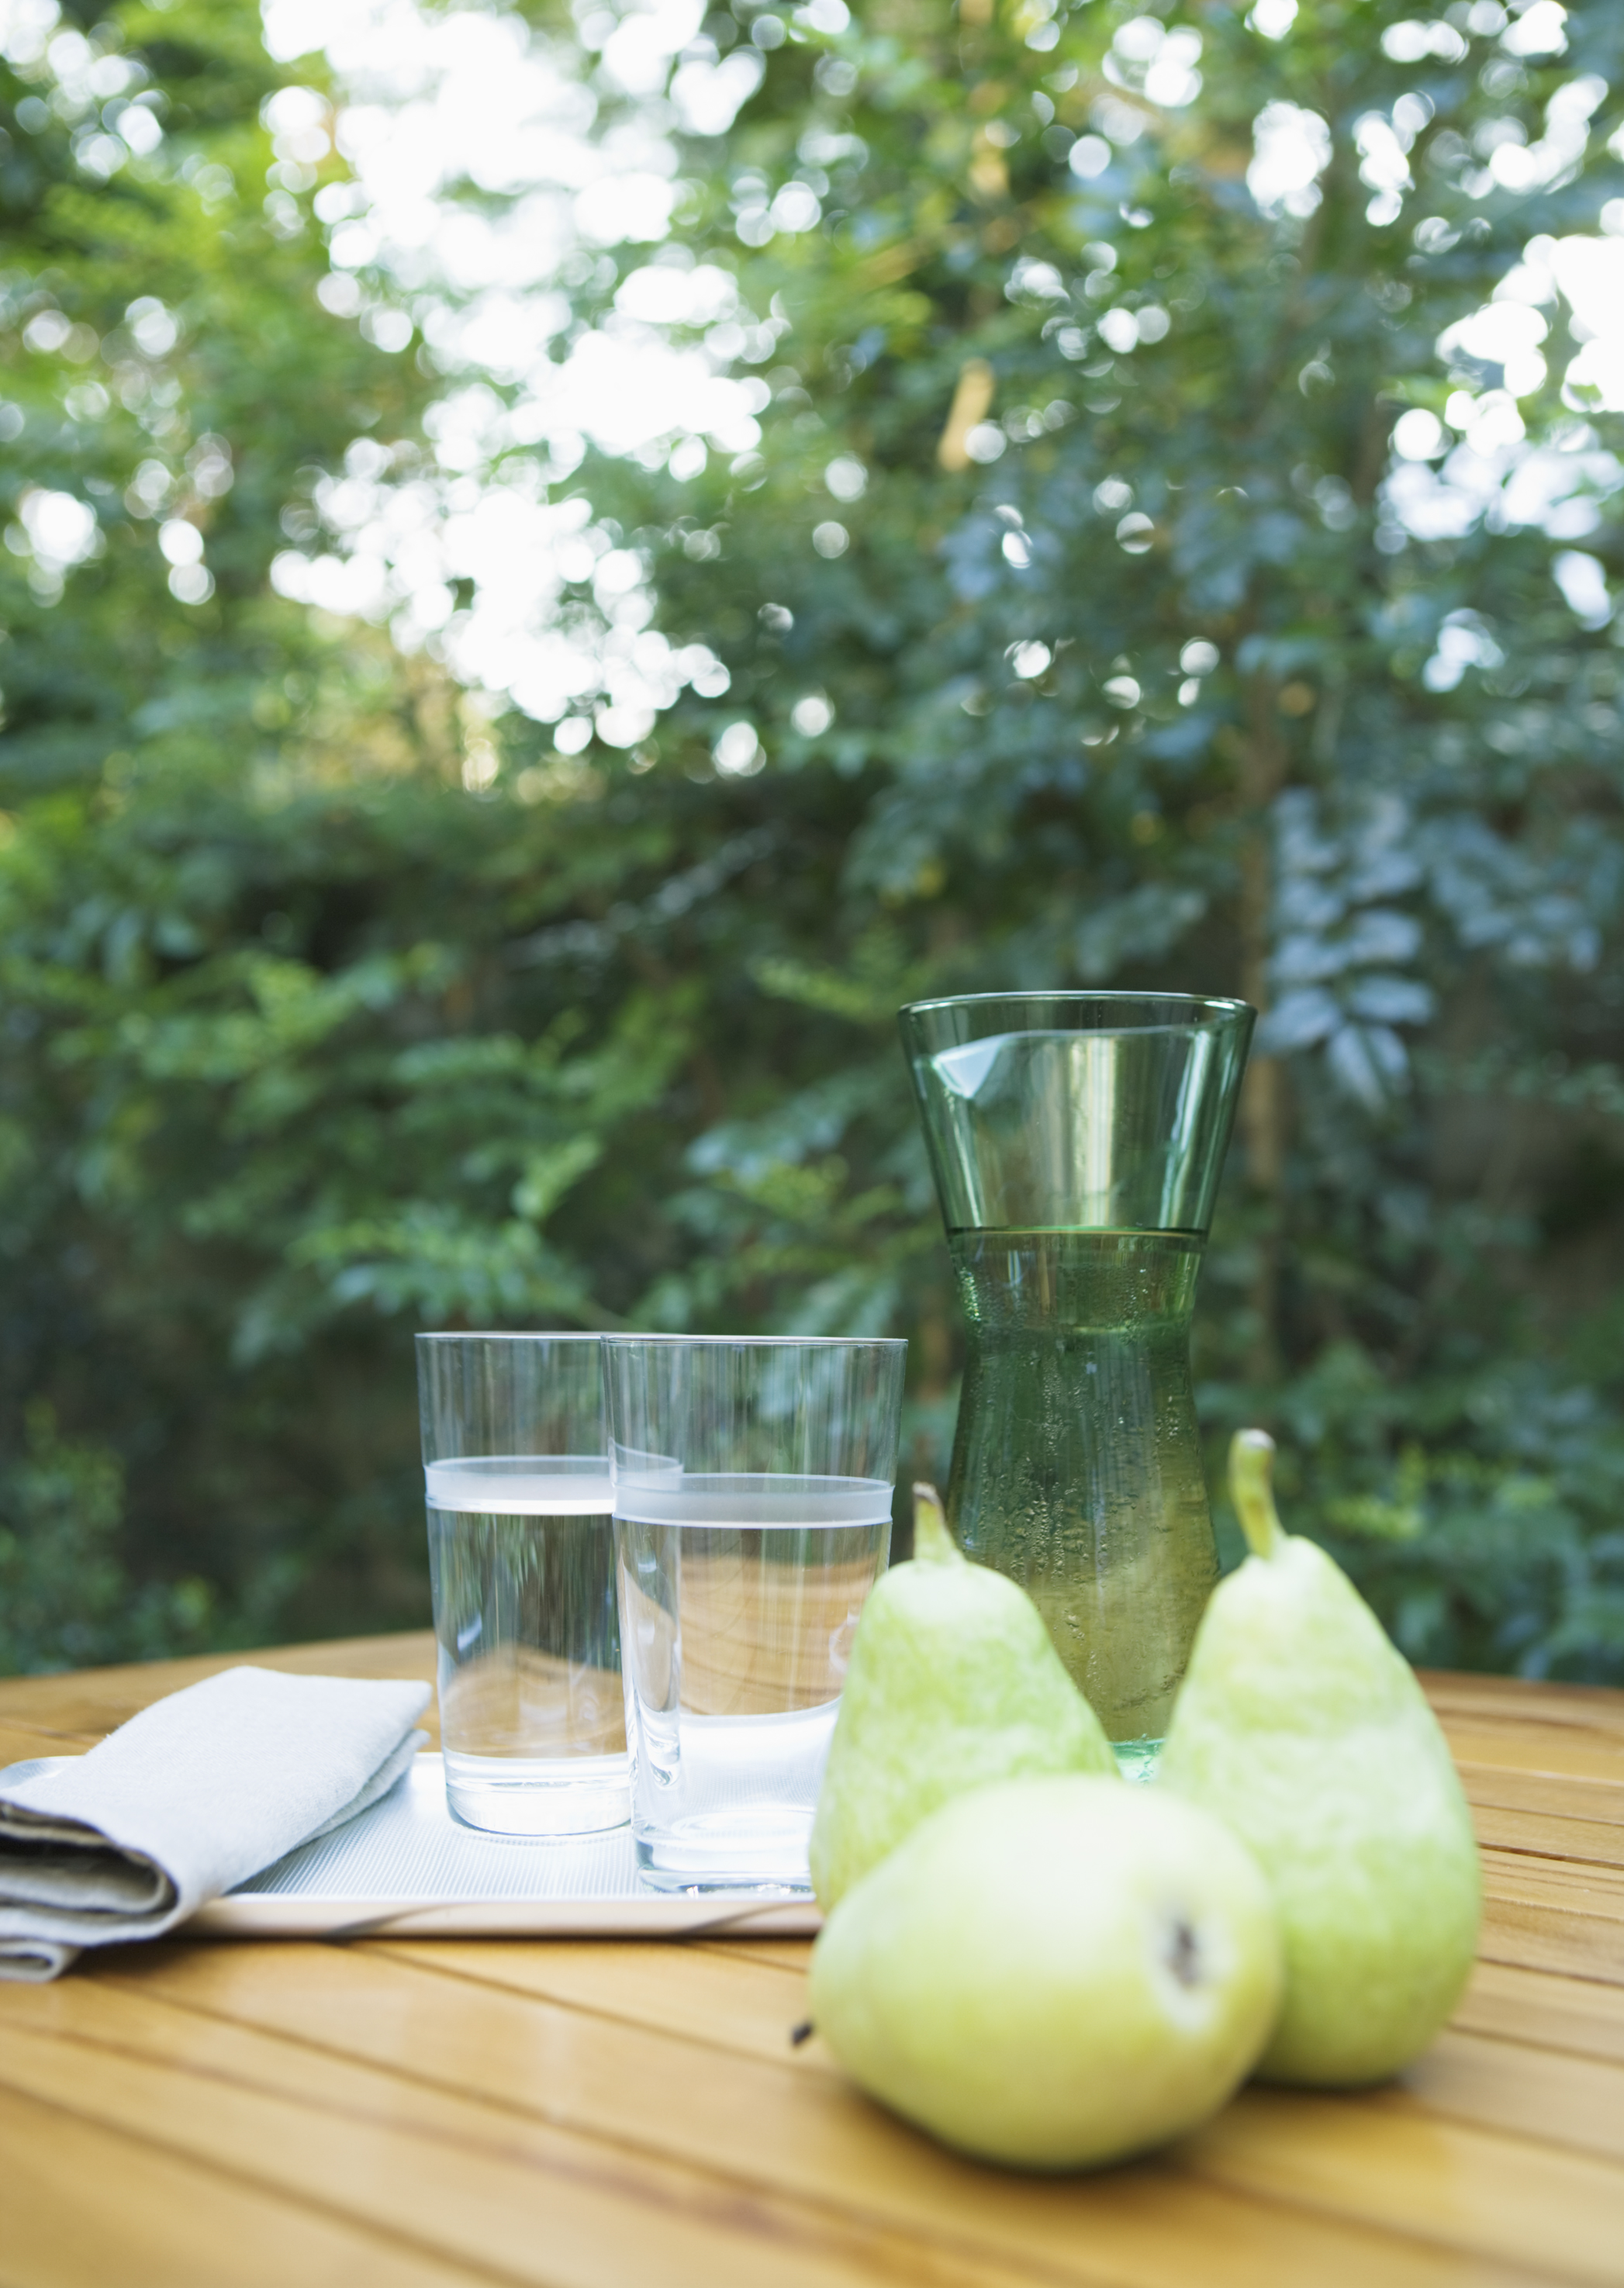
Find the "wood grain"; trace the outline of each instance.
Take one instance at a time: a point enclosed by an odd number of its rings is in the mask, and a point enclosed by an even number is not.
[[[1456,1759],[1464,1788],[1475,1808],[1489,1808],[1553,1820],[1570,1821],[1616,1829],[1624,1827],[1624,1777],[1612,1781],[1571,1777],[1549,1772],[1533,1773],[1501,1766],[1477,1764]]]
[[[1552,1781],[1589,1780],[1617,1788],[1624,1751],[1616,1739],[1605,1732],[1576,1727],[1543,1728],[1492,1726],[1475,1715],[1470,1723],[1444,1716],[1441,1726],[1454,1758],[1463,1770],[1477,1765],[1503,1772],[1520,1772]]]
[[[812,2044],[790,2052],[779,2005],[764,1998],[772,2041],[768,2055],[696,2056],[695,2045],[661,2029],[502,1992],[439,1966],[439,1950],[424,1947],[408,1963],[401,1949],[289,1949],[273,1963],[261,1948],[170,1949],[140,1965],[141,1988],[234,2025],[275,2026],[309,2045],[457,2095],[497,2094],[503,2105],[675,2165],[731,2167],[756,2192],[770,2187],[949,2247],[990,2234],[986,2247],[1038,2264],[1059,2264],[1085,2218],[1091,2245],[1109,2233],[1118,2263],[1157,2252],[1132,2189],[1158,2179],[1164,2213],[1168,2189],[1203,2176],[1294,2211],[1320,2211],[1328,2246],[1344,2227],[1362,2220],[1402,2236],[1411,2234],[1429,2170],[1502,2187],[1497,2231],[1523,2220],[1521,2261],[1541,2255],[1526,2221],[1548,2193],[1563,2206],[1565,2241],[1582,2256],[1557,2276],[1596,2278],[1624,2189],[1624,2171],[1601,2169],[1570,2154],[1483,2138],[1471,2126],[1385,2118],[1382,2100],[1307,2100],[1255,2091],[1175,2157],[1081,2185],[1034,2185],[963,2165],[857,2098]],[[1458,2223],[1432,2236],[1462,2256],[1503,2258],[1506,2246]],[[1342,2134],[1365,2137],[1372,2161],[1335,2178],[1333,2116]],[[1261,2111],[1265,2132],[1247,2142],[1245,2175],[1230,2184],[1235,2125]],[[1241,2242],[1231,2253],[1242,2270],[1264,2262],[1263,2245]],[[1216,2248],[1205,2252],[1209,2277],[1224,2277]],[[1417,2143],[1436,2160],[1415,2161]]]
[[[1481,1958],[1618,1984],[1624,1982],[1624,1869],[1588,1867],[1485,1849],[1481,1855],[1484,1867],[1484,1926],[1478,1950]]]
[[[680,2288],[747,2288],[768,2275],[788,2288],[834,2288],[838,2281],[897,2281],[907,2276],[887,2255],[884,2236],[769,2197],[743,2199],[725,2174],[663,2168],[654,2159],[495,2107],[221,2022],[204,2024],[131,1992],[101,1993],[92,2030],[72,2004],[12,2028],[0,2065],[0,2084],[72,2109],[104,2127],[153,2135],[167,2148],[303,2206],[312,2205],[452,2264],[522,2282],[612,2284],[638,2276],[657,2246],[661,2277]],[[957,2287],[971,2279],[946,2252],[931,2276]]]
[[[432,1630],[385,1637],[351,1639],[36,1677],[0,1679],[0,1726],[17,1725],[59,1744],[52,1748],[34,1748],[32,1753],[61,1753],[92,1744],[153,1701],[234,1665],[250,1664],[296,1673],[436,1681],[436,1646]],[[438,1712],[432,1704],[420,1721],[438,1747]]]
[[[1480,1960],[1453,2023],[1464,2030],[1492,2033],[1541,2051],[1557,2051],[1624,2062],[1624,1988],[1552,1974],[1528,1968]]]
[[[1452,2027],[1398,2083],[1354,2096],[1249,2089],[1203,2131],[1160,2157],[1091,2178],[1037,2181],[978,2168],[934,2146],[859,2097],[816,2039],[792,2049],[810,1948],[795,1941],[166,1944],[111,1950],[51,1987],[0,1986],[0,2288],[258,2288],[261,2282],[422,2288],[499,2281],[557,2288],[1012,2288],[1064,2282],[1089,2288],[1618,2288],[1624,2280],[1624,1695],[1439,1676],[1426,1682],[1462,1768],[1483,1847],[1487,1908],[1480,1963]],[[197,1661],[0,1682],[0,1759],[72,1752],[162,1695],[229,1663]],[[242,1657],[295,1672],[432,1677],[433,1641],[418,1636],[276,1649]]]
[[[281,2199],[215,2167],[184,2161],[139,2133],[121,2135],[84,2118],[75,2102],[63,2108],[39,2095],[0,2087],[0,2265],[8,2288],[199,2288],[229,2280],[230,2288],[452,2288],[478,2277],[464,2264],[433,2263],[379,2236]]]
[[[479,2236],[512,2230],[513,2191],[503,2191],[495,2159],[586,2180],[608,2248],[601,2280],[642,2277],[658,2249],[661,2276],[690,2277],[663,2205],[684,2185],[701,2216],[728,2219],[726,2245],[699,2252],[713,2277],[798,2282],[791,2252],[833,2235],[845,2279],[884,2278],[879,2252],[904,2251],[898,2279],[1181,2284],[1198,2233],[1205,2279],[1219,2284],[1414,2282],[1524,2276],[1494,2262],[1471,2271],[1350,2220],[1344,2226],[1285,2210],[1259,2230],[1254,2203],[1190,2180],[1176,2211],[1167,2198],[1176,2172],[1161,2163],[1072,2184],[1026,2181],[966,2166],[875,2112],[835,2077],[791,2061],[772,2070],[708,2075],[687,2046],[629,2031],[622,2052],[606,2061],[585,2027],[435,2011],[442,2038],[424,2045],[431,1995],[432,1978],[401,1970],[366,1980],[365,2007],[335,2010],[325,1964],[308,1962],[296,2039],[244,2030],[256,1997],[185,1982],[190,2005],[227,2003],[234,2013],[187,2027],[187,2007],[162,2009],[182,1963],[176,1950],[156,1976],[117,1980],[115,1996],[95,1996],[96,1979],[35,1992],[33,2018],[59,2039],[8,2044],[0,2077],[59,2093],[75,2088],[98,2120],[128,2123],[161,2107],[166,2132],[182,2149],[369,2214],[368,2187],[382,2180],[384,2209],[426,2236],[447,2211],[447,2183],[462,2188],[476,2252],[533,2278],[511,2240]],[[249,1949],[195,1950],[189,1959],[244,1970]],[[549,2225],[564,2194],[550,2181],[545,2189]],[[623,2074],[616,2103],[604,2070]],[[252,2101],[271,2083],[277,2105]],[[202,2085],[178,2087],[163,2069]]]
[[[1615,1864],[1621,1840],[1618,1825],[1608,1822],[1557,1816],[1477,1801],[1471,1804],[1474,1823],[1479,1844],[1496,1850],[1525,1853],[1536,1858],[1609,1868]]]
[[[682,1942],[659,1946],[592,1941],[561,1941],[541,1946],[449,1942],[387,1942],[368,1950],[390,1959],[639,2026],[651,2026],[710,2047],[780,2061],[790,2054],[790,2030],[805,2016],[805,1970],[811,1942],[800,1942],[793,1962],[764,1960],[756,1947],[733,1942],[699,1948]],[[809,2066],[822,2063],[821,2051],[805,2053]]]

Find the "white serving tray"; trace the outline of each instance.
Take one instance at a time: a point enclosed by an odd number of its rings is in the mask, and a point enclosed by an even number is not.
[[[580,1839],[542,1841],[487,1835],[455,1822],[448,1809],[440,1755],[424,1752],[388,1796],[334,1831],[299,1847],[234,1891],[203,1906],[184,1927],[188,1934],[220,1938],[359,1938],[366,1936],[811,1936],[821,1925],[816,1904],[807,1895],[767,1887],[738,1891],[667,1894],[645,1887],[638,1875],[630,1826]]]

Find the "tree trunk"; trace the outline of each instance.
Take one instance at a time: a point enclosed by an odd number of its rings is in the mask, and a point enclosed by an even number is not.
[[[1240,745],[1239,796],[1244,826],[1240,907],[1242,994],[1264,1015],[1270,1005],[1269,962],[1272,904],[1271,806],[1286,780],[1288,757],[1279,720],[1274,678],[1261,673],[1251,679],[1247,693],[1248,724]],[[1248,1368],[1252,1378],[1264,1384],[1276,1380],[1282,1370],[1279,1326],[1281,1191],[1284,1157],[1285,1106],[1284,1076],[1277,1059],[1254,1053],[1244,1079],[1238,1112],[1248,1180],[1263,1199],[1265,1217],[1256,1242],[1257,1259],[1251,1298],[1256,1331]]]

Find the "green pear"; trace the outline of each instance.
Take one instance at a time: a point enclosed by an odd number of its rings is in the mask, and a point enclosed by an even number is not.
[[[1273,2024],[1282,1984],[1279,1932],[1267,1882],[1246,1851],[1216,1819],[1168,1794],[1093,1777],[1016,1779],[960,1799],[932,1815],[850,1892],[826,1923],[812,1953],[810,1999],[814,2027],[864,2091],[947,2143],[984,2159],[1037,2171],[1097,2165],[1143,2150],[1191,2130],[1223,2104],[1252,2067]]]
[[[1036,1607],[1018,1585],[966,1559],[952,1542],[935,1490],[915,1487],[915,1556],[883,1575],[864,1604],[853,1643],[810,1844],[811,1875],[817,1899],[826,1911],[927,1815],[956,1795],[1018,1775],[1074,1772],[1115,1775],[1115,1760],[1096,1715],[1066,1672]]]
[[[1215,1590],[1200,1625],[1161,1759],[1158,1784],[1217,1815],[1248,1847],[1274,1887],[1285,1949],[1287,1982],[1281,2018],[1258,2070],[1266,2079],[1312,2085],[1358,2086],[1394,2074],[1426,2046],[1454,2009],[1472,1966],[1480,1916],[1480,1871],[1470,1816],[1445,1740],[1412,1672],[1344,1574],[1316,1544],[1281,1532],[1269,1482],[1273,1442],[1257,1431],[1238,1433],[1231,1452],[1231,1490],[1254,1554]]]

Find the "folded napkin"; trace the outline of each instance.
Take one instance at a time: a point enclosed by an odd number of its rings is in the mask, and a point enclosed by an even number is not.
[[[303,1843],[340,1824],[383,1796],[404,1774],[426,1735],[413,1728],[431,1694],[427,1684],[291,1675],[244,1666],[221,1673],[154,1704],[84,1754],[52,1768],[16,1766],[0,1780],[0,1978],[45,1981],[60,1974],[84,1947],[157,1936]]]

